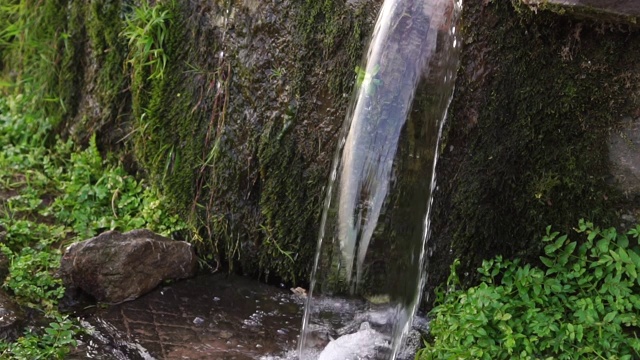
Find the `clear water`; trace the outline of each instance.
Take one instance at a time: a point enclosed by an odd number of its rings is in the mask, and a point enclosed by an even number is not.
[[[300,359],[396,359],[411,325],[425,280],[426,246],[429,236],[429,211],[435,183],[434,173],[439,136],[453,92],[460,45],[456,24],[462,5],[460,0],[386,0],[381,9],[363,65],[357,72],[359,84],[344,124],[327,190],[310,290],[305,312],[299,350]],[[335,313],[323,311],[327,296],[347,298],[362,305],[346,309],[336,318]],[[382,322],[363,318],[360,324],[371,328],[344,329],[344,322],[357,322],[360,313],[380,313]],[[345,345],[333,355],[325,355],[344,339]],[[358,347],[357,354],[349,349],[349,342]]]

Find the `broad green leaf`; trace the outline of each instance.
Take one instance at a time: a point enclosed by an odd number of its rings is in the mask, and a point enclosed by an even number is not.
[[[556,240],[554,244],[555,248],[558,249],[563,246],[567,238],[567,235],[563,235]]]
[[[629,243],[629,242],[628,238],[623,234],[619,234],[617,238],[617,245],[624,249],[628,247]]]
[[[621,260],[626,263],[632,263],[630,257],[627,252],[624,248],[620,248],[618,249],[618,253],[619,255]]]
[[[631,263],[627,264],[626,264],[625,268],[630,277],[635,280],[636,279],[638,278],[635,264]]]
[[[609,241],[605,239],[600,239],[596,244],[597,248],[603,253],[604,253],[608,252],[609,248]]]
[[[614,311],[609,313],[604,317],[603,321],[606,322],[610,322],[615,318],[618,313],[617,311]]]

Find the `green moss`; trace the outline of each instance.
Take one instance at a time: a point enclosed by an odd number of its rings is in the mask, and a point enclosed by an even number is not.
[[[295,283],[302,276],[307,275],[305,267],[295,266],[293,257],[310,258],[309,253],[300,254],[300,249],[304,247],[305,241],[315,238],[314,224],[319,206],[315,198],[305,191],[312,189],[304,173],[304,165],[308,160],[300,158],[300,154],[296,152],[295,140],[290,136],[291,116],[285,116],[284,120],[269,124],[261,136],[259,152],[261,187],[260,210],[264,218],[262,226],[263,233],[262,244],[259,259],[260,268],[274,271],[275,275],[289,282]]]
[[[163,78],[148,80],[146,71],[134,71],[133,86],[139,87],[132,90],[139,95],[134,97],[135,129],[135,149],[138,157],[153,180],[171,200],[173,205],[182,216],[188,216],[191,211],[191,205],[195,199],[196,167],[201,163],[203,138],[200,125],[200,113],[193,111],[194,104],[191,85],[186,75],[185,54],[183,48],[186,32],[185,24],[177,16],[168,27],[165,51],[169,60],[166,66],[166,74]],[[169,8],[173,12],[179,12],[180,8],[175,5]]]
[[[332,0],[324,0],[320,1],[306,0],[299,10],[299,16],[296,21],[300,36],[296,41],[303,47],[305,51],[300,51],[297,59],[298,70],[295,75],[294,85],[298,93],[305,93],[308,89],[309,82],[305,80],[309,69],[317,69],[324,62],[338,56],[336,63],[341,63],[342,66],[333,68],[327,79],[331,95],[338,99],[345,93],[349,94],[353,85],[354,69],[362,57],[365,41],[370,25],[367,21],[366,11],[372,11],[372,9],[362,7],[354,12],[348,9],[345,3]]]
[[[73,118],[77,112],[82,90],[83,90],[84,70],[82,63],[82,59],[85,55],[86,35],[86,29],[84,25],[84,20],[85,4],[81,2],[76,2],[68,7],[67,20],[67,29],[64,33],[59,35],[64,45],[61,64],[58,74],[58,83],[54,90],[60,99],[62,110],[62,116]]]
[[[466,28],[468,41],[458,84],[459,91],[452,105],[445,150],[439,165],[440,198],[436,198],[434,233],[439,235],[436,243],[434,283],[444,281],[447,266],[452,257],[460,257],[465,271],[471,272],[483,260],[497,255],[520,256],[530,261],[537,261],[540,248],[541,229],[550,224],[567,233],[581,217],[612,225],[621,200],[619,193],[608,185],[608,133],[625,115],[631,113],[629,95],[637,90],[637,81],[630,85],[622,81],[640,56],[640,34],[636,32],[611,31],[596,23],[574,23],[568,18],[551,13],[517,14],[509,4],[493,4],[482,9],[472,5],[465,9],[466,22],[475,24]]]
[[[3,39],[3,51],[5,70],[11,72],[16,82],[16,90],[32,98],[31,109],[43,113],[55,124],[73,107],[74,96],[64,87],[71,76],[58,76],[69,67],[76,50],[74,46],[79,45],[70,38],[68,28],[73,20],[67,17],[67,0],[26,1],[17,2],[2,2],[4,23],[5,28],[2,35]]]
[[[108,124],[113,127],[118,127],[120,122],[120,116],[127,108],[128,94],[122,90],[126,88],[127,80],[124,74],[126,51],[126,45],[120,34],[124,28],[122,2],[118,0],[95,0],[90,2],[87,13],[85,22],[93,56],[97,68],[96,83],[96,96],[101,110],[100,119],[95,119],[98,123],[95,127],[99,129]]]
[[[243,268],[290,282],[305,281],[308,277],[317,239],[317,229],[323,198],[323,187],[326,183],[331,156],[319,158],[323,150],[333,154],[333,142],[324,148],[318,146],[325,140],[312,127],[320,127],[325,120],[321,115],[315,118],[308,115],[316,111],[314,101],[304,101],[291,106],[283,116],[268,121],[259,140],[258,150],[260,188],[259,209],[261,216],[258,233],[255,240],[256,255],[259,260],[257,268],[244,261]],[[348,98],[343,95],[349,93],[354,83],[354,69],[361,59],[365,36],[371,20],[362,9],[355,13],[343,3],[331,0],[317,1],[306,0],[297,10],[298,16],[295,22],[297,30],[293,41],[298,49],[292,79],[296,99],[321,99],[335,108],[346,110]],[[342,122],[342,113],[331,126],[337,130]]]

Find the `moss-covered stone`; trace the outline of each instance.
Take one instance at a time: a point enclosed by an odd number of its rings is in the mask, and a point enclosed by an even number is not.
[[[633,30],[618,30],[597,22],[577,21],[549,12],[534,12],[520,8],[516,11],[510,4],[494,2],[490,4],[467,3],[464,13],[466,45],[457,87],[458,91],[453,103],[438,170],[439,184],[434,215],[433,253],[429,280],[431,287],[445,281],[452,258],[461,257],[464,272],[474,274],[481,261],[499,254],[509,257],[519,256],[536,263],[542,245],[539,239],[547,224],[562,232],[570,232],[581,217],[605,225],[614,224],[617,210],[624,202],[619,193],[608,184],[607,135],[624,116],[637,110],[638,77],[635,63],[640,56],[640,32]]]
[[[87,81],[83,95],[92,99],[87,102],[87,108],[81,109],[83,117],[88,117],[90,122],[78,128],[83,130],[85,134],[76,137],[83,139],[94,132],[98,132],[101,147],[115,149],[131,129],[127,126],[128,120],[124,115],[130,111],[130,94],[127,90],[128,86],[128,79],[124,70],[127,51],[125,40],[121,35],[124,25],[123,16],[125,12],[124,5],[120,0],[93,0],[86,6],[85,15],[85,24],[90,50],[87,54],[91,64],[88,68]]]
[[[341,2],[326,1],[321,5],[311,1],[299,4],[284,2],[277,7],[272,3],[232,7],[223,2],[208,5],[197,3],[167,3],[172,15],[166,50],[169,60],[164,78],[150,81],[135,72],[132,84],[135,144],[135,152],[144,169],[182,215],[192,220],[203,256],[245,273],[293,282],[307,279],[315,246],[322,191],[332,156],[337,130],[342,122],[347,103],[344,96],[353,84],[353,70],[360,57],[366,31],[375,13],[358,12]],[[291,14],[282,18],[297,18],[293,24],[274,20],[273,13]]]

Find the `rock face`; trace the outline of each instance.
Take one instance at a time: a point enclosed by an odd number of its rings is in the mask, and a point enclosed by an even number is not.
[[[51,69],[51,80],[45,92],[60,95],[62,107],[46,100],[52,118],[64,119],[59,130],[79,143],[86,143],[95,132],[99,149],[120,151],[127,169],[144,171],[150,183],[158,187],[174,211],[183,218],[191,220],[204,236],[196,245],[202,253],[224,261],[248,274],[270,274],[292,284],[307,277],[316,247],[317,224],[327,177],[355,78],[355,66],[359,63],[382,0],[354,1],[336,0],[316,1],[268,0],[226,1],[222,0],[148,1],[159,12],[167,11],[171,20],[156,25],[166,28],[162,49],[167,61],[162,78],[149,78],[150,65],[130,66],[128,39],[121,35],[129,25],[146,26],[131,19],[130,1],[116,0],[71,1],[46,0],[56,5],[38,7],[30,14],[34,19],[47,18],[46,22],[34,21],[52,48],[58,48],[59,33],[68,34],[71,41],[64,41],[64,51],[52,52],[42,69]],[[3,47],[3,58],[16,60],[15,70],[29,67],[16,64],[24,58],[17,47]],[[299,260],[294,263],[287,256],[290,250]],[[6,71],[12,71],[14,62],[7,62]],[[278,250],[271,239],[277,239]]]
[[[0,290],[0,340],[12,341],[14,339],[22,332],[23,314],[21,310],[5,292]]]
[[[510,8],[501,2],[467,2],[464,7],[463,18],[474,26],[465,27],[465,43],[458,83],[443,135],[442,152],[436,169],[438,189],[434,199],[431,230],[428,293],[422,299],[434,300],[433,287],[446,281],[450,271],[442,266],[458,258],[461,262],[458,273],[467,284],[477,281],[477,269],[483,261],[499,254],[536,263],[543,246],[541,240],[546,224],[563,233],[569,234],[581,218],[590,219],[600,226],[619,226],[619,213],[635,214],[632,209],[625,209],[627,200],[610,183],[610,132],[622,128],[621,119],[640,117],[639,77],[640,33],[590,20],[576,20],[568,14],[542,10],[544,4],[539,5],[537,13],[526,6]],[[531,63],[532,58],[545,60]]]
[[[110,303],[118,303],[135,299],[151,290],[164,280],[188,278],[195,273],[197,262],[194,250],[189,243],[169,239],[158,235],[148,230],[134,230],[123,234],[116,231],[110,231],[88,240],[74,244],[68,247],[61,261],[60,274],[67,288],[78,288],[93,296],[99,301]]]

